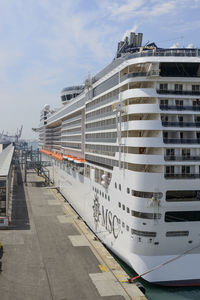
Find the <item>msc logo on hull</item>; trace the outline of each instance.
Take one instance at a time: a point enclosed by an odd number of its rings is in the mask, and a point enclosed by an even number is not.
[[[106,229],[107,232],[113,235],[116,240],[119,236],[120,230],[119,218],[109,210],[104,208],[104,206],[102,205],[100,205],[99,200],[97,195],[95,195],[94,200],[93,210],[93,214],[95,225],[95,229],[96,231],[101,229],[99,227],[101,226]]]

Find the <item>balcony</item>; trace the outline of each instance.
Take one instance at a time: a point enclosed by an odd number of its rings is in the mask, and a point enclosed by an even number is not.
[[[185,95],[196,96],[200,96],[200,91],[194,91],[190,90],[192,91],[176,90],[165,90],[157,89],[157,93],[159,94],[163,94],[167,95],[165,94],[180,95]]]
[[[163,141],[166,144],[200,144],[200,139],[180,139],[176,138],[178,139],[174,138],[172,139],[168,138],[164,138]]]
[[[172,106],[168,105],[160,105],[160,109],[163,110],[172,110],[185,111],[183,110],[188,111],[200,111],[200,106],[182,106],[170,105]]]
[[[165,155],[164,157],[165,161],[200,161],[200,156],[181,156],[169,155]]]
[[[168,122],[162,122],[162,125],[165,127],[200,127],[200,122],[170,122],[166,121]]]
[[[100,142],[107,143],[115,143],[117,142],[117,138],[86,138],[86,142],[85,140],[86,144],[87,142],[100,143]]]
[[[171,173],[173,174],[166,173],[164,176],[166,177],[164,178],[171,179],[193,179],[200,178],[200,174],[175,174]]]
[[[125,74],[125,75],[121,77],[121,82],[129,78],[142,77],[150,75],[150,73],[148,72],[132,72],[134,73]],[[152,75],[159,75],[159,72],[154,71],[153,73],[152,71]]]
[[[87,128],[85,130],[86,132],[101,131],[111,129],[116,129],[116,126],[118,125],[114,124],[109,124],[111,125],[106,125],[93,127]]]

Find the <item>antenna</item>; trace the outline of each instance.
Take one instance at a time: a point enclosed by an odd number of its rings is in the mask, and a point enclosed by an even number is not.
[[[184,36],[181,36],[182,42],[182,46],[184,49]]]

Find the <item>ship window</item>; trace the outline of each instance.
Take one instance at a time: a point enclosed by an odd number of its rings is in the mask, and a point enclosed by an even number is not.
[[[131,229],[131,233],[135,235],[141,236],[152,237],[156,237],[156,232],[142,231],[137,230],[133,229]]]
[[[105,199],[107,199],[107,194],[105,194]]]
[[[119,189],[121,192],[121,184],[119,184]]]
[[[168,106],[168,99],[162,99],[161,101],[160,99],[160,104],[166,106]]]
[[[166,194],[166,201],[170,202],[189,201],[200,201],[200,191],[198,190],[183,190],[181,191],[167,191]]]
[[[101,191],[99,191],[100,196],[101,195]]]
[[[192,91],[200,91],[200,85],[192,85]]]
[[[127,188],[127,192],[129,195],[130,191],[130,188]]]
[[[122,223],[122,227],[124,228],[125,227],[125,223],[123,221]]]
[[[115,181],[115,188],[117,188],[117,183]]]
[[[121,208],[121,203],[119,201],[118,204],[119,208]]]
[[[125,210],[125,205],[122,205],[122,209]]]
[[[183,107],[183,100],[175,100],[175,103],[177,107]]]
[[[146,213],[132,210],[131,213],[132,216],[145,219],[159,219],[161,218],[161,214],[159,213]]]
[[[128,232],[129,230],[129,226],[127,224],[126,229]]]
[[[171,148],[173,149],[168,149],[170,148],[166,149],[166,155],[168,156],[172,156],[172,158],[175,154],[175,149]]]
[[[108,201],[110,201],[110,196],[108,196]]]
[[[200,211],[170,211],[165,213],[165,222],[191,222],[200,221]]]
[[[199,123],[200,121],[200,116],[196,116],[195,121],[195,122]]]
[[[160,84],[160,90],[167,90],[168,88],[168,84]]]
[[[178,116],[178,118],[179,122],[183,122],[183,116]]]
[[[130,213],[130,209],[127,207],[126,211],[127,209],[127,213]]]
[[[168,137],[168,132],[163,132],[163,137],[167,139]]]
[[[104,193],[102,191],[102,197],[104,197]]]
[[[119,218],[118,220],[118,224],[121,224],[121,220]]]
[[[149,192],[139,191],[133,190],[132,191],[131,190],[132,196],[144,198],[152,198],[153,196],[153,192]],[[158,197],[161,198],[162,198],[163,194],[160,192],[159,194],[158,192]]]
[[[174,174],[174,166],[166,166],[166,174]]]
[[[166,232],[166,237],[171,237],[184,236],[188,236],[189,235],[189,231],[168,231],[170,232]]]
[[[182,91],[183,87],[183,85],[181,84],[175,84],[175,91]]]
[[[182,174],[190,174],[190,166],[182,166]]]

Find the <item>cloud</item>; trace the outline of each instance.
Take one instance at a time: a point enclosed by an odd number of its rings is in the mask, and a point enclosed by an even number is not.
[[[117,3],[113,3],[112,5],[108,6],[108,8],[113,16],[120,16],[129,15],[133,12],[138,10],[145,2],[145,0],[126,0],[125,3],[121,4],[121,5]]]
[[[122,40],[123,40],[128,36],[129,36],[131,32],[136,32],[138,28],[138,24],[134,24],[134,25],[130,30],[126,30],[124,34],[123,35]]]
[[[117,17],[122,21],[132,18],[137,17],[158,17],[163,15],[172,14],[170,13],[177,14],[178,12],[178,7],[183,7],[187,8],[189,4],[192,4],[196,6],[199,5],[200,0],[167,0],[169,1],[161,0],[126,0],[122,2],[124,3],[119,2],[119,3],[116,2],[111,5],[108,6],[108,10],[110,11],[111,15],[111,17]]]

